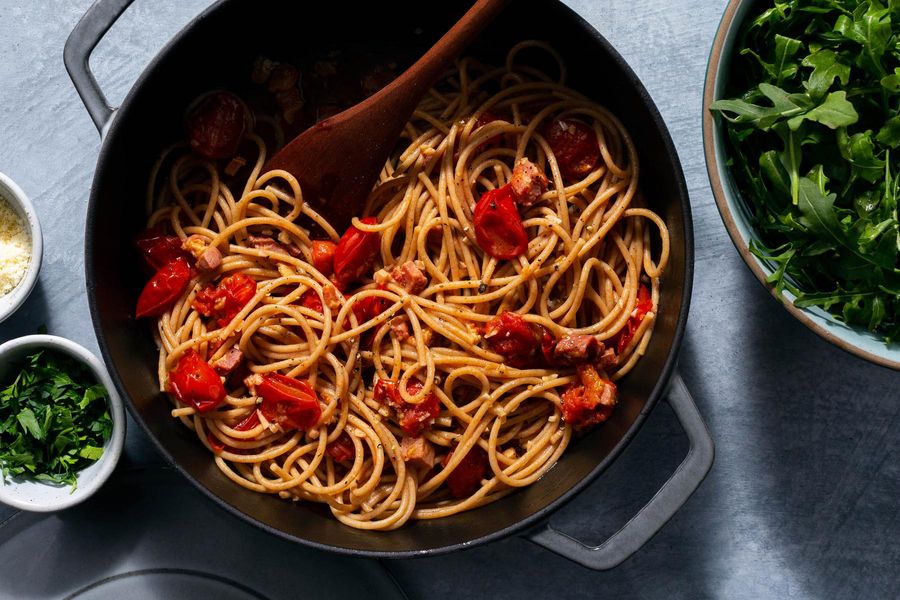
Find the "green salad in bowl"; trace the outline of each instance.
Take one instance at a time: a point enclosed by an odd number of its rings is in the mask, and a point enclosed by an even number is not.
[[[751,268],[798,317],[828,339],[877,363],[900,369],[900,228],[897,221],[900,198],[900,1],[885,5],[876,0],[770,0],[766,2],[732,2],[727,10],[711,54],[705,99],[704,132],[710,176],[717,202],[732,236]]]

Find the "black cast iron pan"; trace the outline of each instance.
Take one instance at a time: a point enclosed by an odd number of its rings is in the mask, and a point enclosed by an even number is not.
[[[145,324],[133,319],[135,301],[143,283],[129,241],[144,226],[143,199],[151,165],[164,147],[183,136],[181,119],[190,100],[210,89],[243,87],[254,58],[261,54],[298,63],[323,47],[360,46],[395,55],[402,69],[468,8],[466,1],[431,3],[425,11],[421,2],[402,0],[389,3],[281,2],[274,0],[220,0],[190,23],[150,64],[117,110],[109,106],[89,69],[88,59],[98,40],[133,0],[96,0],[66,43],[65,62],[76,87],[103,139],[89,204],[85,244],[87,288],[94,326],[105,361],[132,414],[168,460],[216,502],[237,515],[277,535],[314,547],[349,554],[397,558],[449,552],[517,532],[581,564],[597,569],[612,568],[637,550],[676,512],[700,483],[714,460],[712,440],[682,381],[672,375],[687,316],[692,281],[693,247],[690,209],[681,167],[664,123],[641,83],[615,50],[587,23],[562,4],[551,0],[513,2],[470,51],[488,60],[500,61],[510,45],[527,38],[548,40],[569,64],[569,85],[609,106],[631,132],[641,153],[643,193],[666,221],[672,236],[671,263],[663,281],[660,313],[647,355],[620,385],[620,403],[611,420],[573,444],[556,466],[537,483],[488,506],[445,519],[412,523],[394,532],[364,532],[343,526],[319,507],[293,504],[235,486],[218,471],[205,448],[169,412],[169,403],[160,396],[156,380],[157,353]],[[603,545],[593,549],[548,527],[548,516],[597,477],[624,450],[660,397],[665,395],[685,428],[692,446],[682,465],[643,510]]]

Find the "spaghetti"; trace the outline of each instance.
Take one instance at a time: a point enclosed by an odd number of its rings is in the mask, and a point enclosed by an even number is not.
[[[616,381],[631,370],[650,342],[669,245],[665,223],[640,202],[637,152],[627,132],[610,112],[565,86],[565,68],[553,50],[533,41],[512,47],[504,67],[488,67],[466,57],[423,100],[402,135],[405,145],[385,166],[360,218],[343,237],[304,200],[299,183],[286,171],[261,172],[270,148],[257,129],[242,132],[243,144],[255,148],[243,186],[231,184],[218,163],[174,147],[157,163],[148,193],[149,228],[184,249],[172,248],[148,288],[168,290],[170,302],[139,306],[139,315],[158,316],[159,384],[175,404],[172,413],[209,448],[223,474],[248,490],[327,505],[335,517],[352,528],[392,530],[412,519],[436,519],[481,506],[538,480],[563,454],[575,431],[601,421],[613,410]],[[339,277],[342,245],[375,241],[371,257],[356,255],[366,271],[350,282]],[[560,65],[557,79],[517,61],[523,49],[544,48]],[[515,223],[517,214],[527,238],[519,250],[504,231],[490,230],[500,215],[478,216],[479,203]],[[219,385],[224,389],[211,404],[196,399]],[[316,253],[336,247],[335,264]],[[325,241],[310,239],[313,230],[323,230]],[[501,240],[507,249],[482,249]]]

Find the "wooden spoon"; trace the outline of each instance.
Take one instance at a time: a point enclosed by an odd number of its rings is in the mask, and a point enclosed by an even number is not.
[[[501,11],[507,0],[478,0],[470,10],[424,55],[401,75],[374,95],[344,111],[315,125],[297,136],[270,159],[265,166],[265,170],[282,169],[297,177],[301,184],[304,196],[340,233],[349,225],[353,216],[360,216],[367,196],[408,120],[422,97],[454,60]]]

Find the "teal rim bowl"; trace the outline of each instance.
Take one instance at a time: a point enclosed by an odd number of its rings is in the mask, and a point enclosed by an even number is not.
[[[726,138],[723,120],[713,115],[709,109],[713,102],[724,97],[734,46],[743,22],[760,2],[753,0],[731,0],[725,10],[712,46],[707,69],[703,101],[703,135],[705,156],[711,186],[720,215],[735,246],[754,275],[792,315],[822,338],[844,350],[873,363],[900,371],[900,343],[887,344],[883,339],[864,328],[848,325],[838,320],[820,307],[799,308],[794,305],[795,296],[786,290],[780,292],[765,280],[775,271],[772,265],[752,254],[749,249],[751,240],[760,240],[745,204],[727,166]]]

